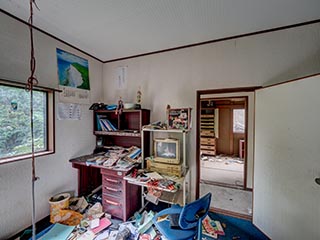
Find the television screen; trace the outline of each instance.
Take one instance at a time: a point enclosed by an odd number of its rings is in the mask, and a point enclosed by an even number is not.
[[[154,142],[154,149],[155,161],[162,162],[170,163],[174,163],[178,164],[180,162],[179,153],[179,140],[177,139],[155,139]]]

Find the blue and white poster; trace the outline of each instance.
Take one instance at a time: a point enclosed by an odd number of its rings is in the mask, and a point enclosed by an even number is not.
[[[90,86],[89,77],[89,69],[88,60],[85,59],[57,48],[56,50],[57,58],[57,67],[58,71],[59,87],[62,91],[60,94],[60,102],[77,103],[82,103],[87,104],[90,102],[89,95]]]

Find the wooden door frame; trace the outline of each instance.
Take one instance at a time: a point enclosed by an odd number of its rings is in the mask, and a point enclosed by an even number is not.
[[[253,87],[233,88],[218,89],[204,90],[197,90],[196,95],[196,102],[197,100],[196,107],[196,161],[196,199],[200,198],[199,197],[200,187],[200,104],[201,106],[200,100],[202,95],[217,94],[238,93],[253,92],[257,89],[262,88],[258,86],[251,86]],[[245,146],[245,160],[246,158],[244,169],[244,188],[242,189],[246,190],[247,188],[247,143]],[[246,108],[246,123],[246,127],[245,138],[247,142],[248,122],[248,97],[244,96],[238,96],[241,97],[246,97],[245,110]],[[228,98],[230,97],[225,97]]]

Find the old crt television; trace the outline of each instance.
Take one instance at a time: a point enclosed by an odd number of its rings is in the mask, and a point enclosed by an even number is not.
[[[155,139],[154,140],[154,161],[157,162],[172,164],[179,164],[180,162],[180,154],[179,150],[180,146],[179,141],[178,139],[166,138],[168,139],[161,139],[157,138]]]

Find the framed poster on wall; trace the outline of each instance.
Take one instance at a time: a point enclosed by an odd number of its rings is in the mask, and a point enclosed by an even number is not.
[[[189,130],[191,129],[191,108],[177,108],[175,109],[168,109],[168,129],[172,129]]]
[[[60,94],[60,102],[73,103],[86,104],[90,104],[90,93],[89,70],[89,65],[88,60],[80,57],[73,54],[57,48],[56,50],[57,58],[57,69],[58,73],[59,87],[62,91]]]

